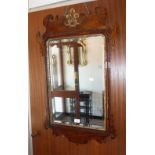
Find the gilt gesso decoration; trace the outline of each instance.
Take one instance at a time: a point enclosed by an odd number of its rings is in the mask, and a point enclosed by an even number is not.
[[[79,54],[78,53],[79,57],[79,66],[86,66],[88,62],[87,61],[87,56],[86,45],[85,40],[81,40],[81,39],[77,41],[81,46],[80,46],[78,50]],[[73,66],[74,60],[73,61],[72,47],[70,46],[66,46],[67,58],[67,64]]]
[[[79,65],[82,66],[86,66],[88,62],[87,61],[87,56],[86,45],[85,40],[79,40],[78,42],[81,46],[79,50]]]
[[[80,25],[79,20],[79,16],[80,18],[79,13],[76,12],[74,8],[71,8],[66,16],[66,21],[64,22],[65,26],[72,27],[76,27],[79,23]]]
[[[111,68],[110,67],[112,46],[114,46],[114,40],[116,33],[116,27],[112,28],[107,24],[107,8],[96,7],[90,11],[80,10],[72,8],[67,10],[68,11],[61,15],[54,15],[50,14],[44,18],[43,23],[46,29],[44,34],[41,36],[39,32],[37,35],[37,41],[38,41],[43,54],[44,55],[47,75],[46,74],[47,92],[46,117],[45,124],[46,128],[51,128],[53,132],[56,136],[65,136],[68,140],[77,144],[84,144],[88,142],[93,139],[101,143],[105,142],[109,136],[112,140],[116,135],[114,125],[114,117],[112,113],[111,102],[111,90],[110,79],[111,81],[110,72]],[[91,95],[91,91],[87,91],[87,94],[83,94],[80,87],[80,76],[86,77],[85,72],[83,74],[79,74],[79,71],[83,71],[87,71],[87,67],[96,69],[93,74],[93,76],[91,70],[86,82],[91,83],[91,88],[95,89],[93,82],[95,81],[95,77],[98,70],[102,75],[101,76],[102,82],[100,83],[96,80],[100,86],[104,83],[104,89],[101,88],[100,94],[100,98],[102,103],[102,107],[98,107],[88,116],[92,117],[95,116],[94,113],[100,113],[101,118],[99,121],[101,124],[100,128],[98,128],[93,124],[94,126],[90,125],[93,121],[87,121],[87,118],[81,115],[80,110],[80,100],[83,95]],[[61,120],[56,120],[56,115],[53,114],[54,109],[50,109],[52,104],[56,101],[58,104],[57,98],[60,98],[59,103],[63,103],[76,102],[74,109],[75,113],[71,119],[70,118],[71,123],[66,121],[65,119]],[[87,40],[92,37],[97,37],[101,39],[101,41],[97,49],[100,49],[102,45],[104,50],[104,54],[99,57],[96,57],[99,50],[93,49],[89,46],[88,50],[85,41],[85,37]],[[67,89],[69,86],[65,82],[68,72],[65,73],[67,67],[74,73],[70,76],[74,87],[71,89]],[[51,67],[48,66],[48,60],[50,56],[50,52],[55,45],[57,50],[53,56],[51,51]],[[53,83],[56,83],[56,88],[52,90],[51,87],[52,86],[50,76],[53,76]],[[66,107],[62,107],[62,109],[55,114],[59,115],[63,109],[66,113]],[[88,122],[85,124],[80,120],[80,116],[86,118],[83,120]],[[99,58],[103,57],[103,61],[99,63]],[[92,60],[96,66],[91,66]],[[90,58],[90,51],[93,51],[93,53]],[[91,44],[97,44],[98,42],[94,43],[92,40]],[[69,65],[75,66],[71,68]],[[94,97],[95,92],[91,97]],[[89,101],[90,103],[91,98],[90,96]],[[87,58],[89,53],[89,59]],[[54,72],[50,72],[51,69]],[[97,102],[100,103],[99,99]],[[57,105],[55,108],[57,109]],[[102,110],[101,114],[100,110]]]

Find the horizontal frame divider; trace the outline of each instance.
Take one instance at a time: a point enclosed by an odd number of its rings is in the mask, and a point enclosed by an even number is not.
[[[65,98],[69,97],[72,98],[76,98],[78,95],[77,91],[68,91],[64,90],[60,90],[58,91],[52,91],[51,93],[51,97],[61,97]]]

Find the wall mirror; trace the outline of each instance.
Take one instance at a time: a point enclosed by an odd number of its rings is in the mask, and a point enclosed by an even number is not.
[[[106,24],[107,10],[100,8],[95,8],[93,12],[89,14],[77,13],[75,9],[71,8],[64,16],[57,16],[49,15],[45,17],[43,23],[46,29],[42,39],[38,39],[43,54],[45,59],[45,63],[47,79],[47,100],[48,98],[47,107],[47,114],[45,123],[46,127],[51,128],[55,135],[64,135],[71,141],[77,143],[87,143],[89,140],[94,139],[101,143],[108,137],[114,138],[115,135],[110,104],[110,49],[113,31]],[[39,33],[36,38],[41,38]]]
[[[49,39],[47,42],[47,59],[49,82],[49,88],[51,93],[50,104],[50,124],[56,123],[79,127],[89,128],[102,130],[106,130],[106,104],[104,101],[105,95],[105,73],[106,73],[104,64],[105,38],[102,34],[98,35],[91,35],[75,37],[54,39]]]

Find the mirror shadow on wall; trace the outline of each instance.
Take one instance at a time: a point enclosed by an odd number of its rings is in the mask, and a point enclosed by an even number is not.
[[[54,95],[50,99],[50,117],[51,123],[56,123],[75,126],[102,130],[106,130],[106,112],[105,93],[105,67],[104,63],[105,53],[105,36],[98,34],[100,35],[92,35],[73,37],[67,38],[49,39],[47,42],[47,59],[49,88],[50,88],[49,92],[53,92],[53,94],[56,92],[62,93],[73,92],[78,93],[79,99],[79,117],[77,117],[77,100],[76,95],[65,97],[60,95],[54,96]],[[76,52],[72,45],[72,44],[76,42],[80,45],[77,50],[78,52],[78,58],[77,62],[78,64],[76,71],[75,52]],[[59,44],[63,45],[60,48]],[[77,76],[79,77],[77,80]]]

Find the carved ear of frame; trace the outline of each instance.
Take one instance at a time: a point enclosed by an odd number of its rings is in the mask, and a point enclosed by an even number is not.
[[[110,46],[112,50],[114,50],[116,45],[116,36],[118,31],[118,27],[115,21],[113,28],[112,27],[112,31],[110,35]]]
[[[40,51],[43,57],[45,54],[45,43],[43,38],[43,34],[42,36],[41,33],[38,31],[36,35],[36,39],[39,44],[40,48]]]
[[[87,61],[87,53],[85,41],[84,39],[80,39],[76,42],[80,43],[78,44],[82,46],[79,46],[79,66],[82,66],[80,67],[85,66],[86,66],[88,62]],[[70,46],[66,46],[67,60],[67,64],[72,66],[74,62],[73,60],[72,47]]]

